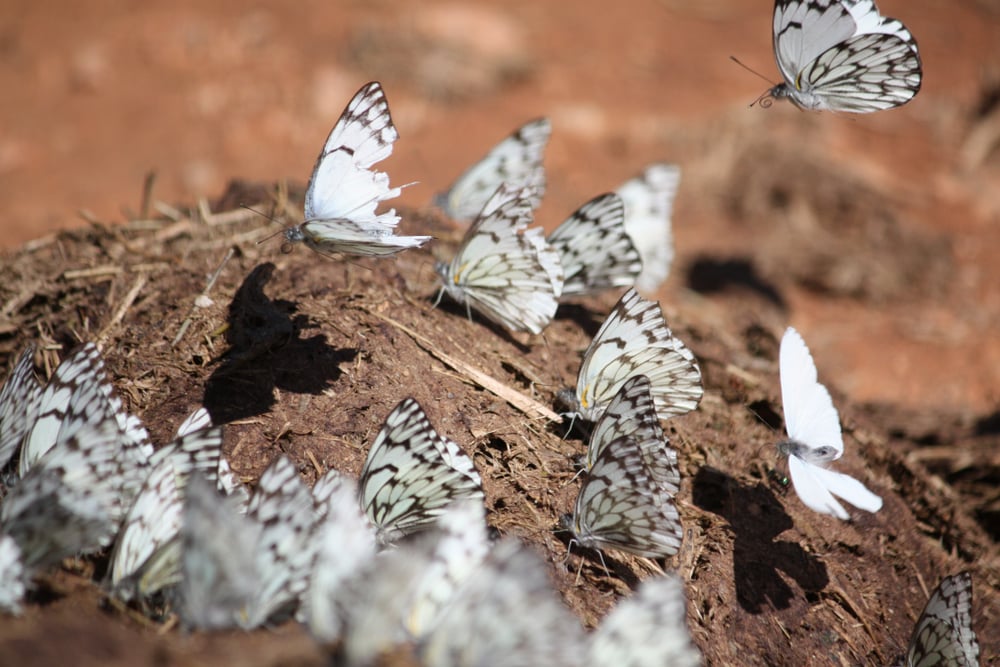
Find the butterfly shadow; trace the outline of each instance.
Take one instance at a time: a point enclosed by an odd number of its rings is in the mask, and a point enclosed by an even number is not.
[[[230,304],[226,338],[230,347],[221,357],[220,365],[207,381],[203,403],[215,423],[224,423],[268,412],[275,402],[274,389],[278,388],[296,393],[320,394],[340,376],[340,364],[354,360],[358,350],[332,348],[322,334],[306,338],[300,336],[301,330],[313,325],[305,315],[294,315],[296,303],[284,300],[272,300],[263,292],[275,269],[274,263],[264,263],[254,268],[244,281]]]
[[[596,335],[602,325],[609,315],[609,311],[596,311],[589,308],[582,303],[576,302],[561,302],[556,313],[555,319],[571,321],[577,325],[591,339]]]
[[[759,275],[756,266],[751,259],[737,258],[722,259],[705,256],[699,256],[687,268],[686,282],[689,288],[701,294],[713,294],[737,290],[747,290],[761,297],[782,311],[787,311],[787,304],[782,294],[776,286]]]
[[[738,601],[743,609],[754,614],[772,610],[788,608],[795,593],[779,574],[779,570],[792,579],[808,594],[822,591],[829,581],[825,565],[795,542],[776,539],[779,534],[793,527],[793,522],[767,484],[744,485],[722,472],[710,467],[703,467],[693,479],[693,503],[699,507],[719,515],[728,521],[735,535],[733,556],[734,578]]]
[[[526,354],[532,350],[531,346],[518,341],[507,329],[490,321],[490,320],[473,310],[467,309],[465,305],[459,304],[444,295],[438,301],[438,293],[436,292],[426,299],[431,307],[469,321],[470,323],[485,327],[518,349],[521,353]]]

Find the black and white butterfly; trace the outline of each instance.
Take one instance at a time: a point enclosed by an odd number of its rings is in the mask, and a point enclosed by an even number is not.
[[[764,100],[787,98],[802,109],[865,113],[897,107],[910,101],[920,90],[922,78],[921,62],[916,41],[900,21],[881,16],[872,0],[776,0],[773,17],[773,41],[776,60],[784,82],[770,89]]]
[[[645,375],[649,380],[651,393],[659,418],[664,419],[691,411],[697,406],[703,393],[701,373],[693,354],[667,327],[658,302],[643,299],[634,289],[629,289],[616,304],[584,353],[575,390],[565,390],[559,393],[558,400],[569,408],[569,413],[589,421],[596,421],[627,380],[636,375]]]
[[[431,425],[424,411],[414,399],[406,398],[390,413],[370,449],[360,476],[358,493],[361,506],[377,529],[379,542],[383,544],[394,542],[403,536],[426,529],[454,502],[463,499],[484,500],[481,479],[472,461],[456,443],[438,434]]]
[[[647,557],[658,558],[675,554],[680,547],[683,531],[672,493],[654,481],[637,441],[632,436],[622,436],[606,444],[593,462],[578,495],[572,516],[563,518],[563,527],[569,529],[575,541],[585,547],[599,549],[612,548]]]
[[[686,622],[686,606],[683,583],[677,576],[669,575],[643,581],[634,595],[619,602],[590,637],[587,667],[604,667],[612,665],[618,667],[698,667],[702,663],[700,651],[693,643]]]
[[[442,282],[442,290],[458,303],[475,310],[490,320],[510,330],[540,333],[554,317],[563,287],[563,274],[559,254],[545,239],[541,228],[527,229],[533,220],[532,207],[533,189],[501,185],[487,204],[482,213],[468,229],[459,248],[450,263],[439,262],[435,268]]]
[[[623,183],[616,191],[623,201],[625,210],[624,227],[640,255],[642,264],[641,271],[635,281],[635,287],[643,293],[653,294],[669,275],[675,253],[672,226],[673,203],[680,183],[681,171],[677,164],[655,163],[650,165],[637,176]]]
[[[814,511],[835,516],[843,521],[849,519],[849,514],[834,497],[835,495],[866,511],[875,512],[882,507],[882,499],[870,491],[860,482],[852,477],[826,468],[827,464],[841,457],[844,448],[838,413],[825,386],[818,382],[815,364],[805,342],[794,328],[789,327],[782,338],[779,355],[780,378],[786,428],[789,438],[778,445],[780,453],[788,456],[789,472],[797,494],[804,504]]]
[[[499,187],[505,183],[516,189],[530,188],[532,194],[530,202],[531,211],[538,207],[544,194],[546,183],[542,159],[551,131],[551,125],[546,117],[527,123],[498,144],[483,158],[458,177],[447,192],[437,195],[434,202],[453,220],[467,223],[490,212],[486,205]]]
[[[21,559],[21,551],[15,539],[5,534],[0,534],[0,612],[17,615],[21,613],[21,605],[25,595],[28,577]]]
[[[4,468],[17,450],[26,434],[33,424],[43,389],[35,377],[33,360],[35,349],[34,344],[29,344],[19,357],[0,391],[0,468]]]
[[[390,255],[405,249],[418,247],[431,238],[426,236],[396,236],[395,231],[400,218],[393,209],[379,214],[374,213],[379,202],[400,196],[401,187],[390,188],[388,174],[371,169],[373,165],[389,156],[399,134],[392,122],[387,102],[380,83],[371,82],[362,87],[348,105],[332,130],[317,160],[306,192],[303,223],[285,230],[285,240],[290,243],[304,242],[308,247],[322,254],[343,253],[367,256]]]
[[[612,192],[594,198],[583,205],[566,220],[548,237],[548,241],[559,254],[564,276],[561,297],[587,295],[611,288],[633,286],[643,267],[639,253],[625,229],[625,206],[620,196]]]
[[[942,665],[958,667],[978,667],[980,651],[977,639],[971,623],[972,603],[972,579],[969,572],[962,572],[943,579],[930,598],[915,626],[906,658],[906,667],[928,667]]]

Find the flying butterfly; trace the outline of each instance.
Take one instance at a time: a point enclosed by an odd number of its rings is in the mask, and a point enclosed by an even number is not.
[[[446,293],[455,301],[477,311],[492,321],[510,330],[540,333],[554,317],[563,287],[563,275],[558,252],[546,242],[541,228],[527,229],[533,220],[531,199],[534,191],[529,188],[515,188],[504,184],[499,187],[485,207],[484,211],[468,229],[458,250],[450,263],[439,262],[435,268],[442,281],[441,293]]]
[[[482,481],[471,460],[458,445],[435,431],[422,408],[413,398],[406,398],[390,413],[370,449],[360,476],[358,494],[360,504],[377,529],[379,543],[388,544],[405,535],[429,528],[449,504],[462,499],[473,499],[483,503]]]
[[[692,641],[686,622],[686,607],[683,584],[677,576],[669,575],[643,581],[634,595],[619,602],[590,637],[587,667],[660,667],[667,665],[674,667],[698,667],[701,663],[701,654]]]
[[[665,322],[658,302],[643,299],[634,289],[629,289],[616,304],[584,353],[575,390],[568,389],[559,393],[558,400],[569,409],[569,414],[594,422],[605,412],[608,405],[628,379],[636,375],[645,375],[649,380],[651,393],[659,418],[664,419],[686,413],[697,407],[703,393],[701,373],[693,354],[671,331]]]
[[[591,199],[577,210],[548,237],[548,242],[559,254],[564,276],[561,297],[587,295],[611,288],[633,286],[643,267],[639,253],[625,229],[625,206],[620,196],[610,192]]]
[[[947,665],[957,667],[978,667],[980,651],[977,639],[971,623],[972,601],[972,579],[969,572],[962,572],[943,579],[930,598],[915,626],[906,657],[906,667],[929,667],[939,665]]]
[[[612,548],[646,557],[657,558],[673,555],[678,551],[683,537],[683,531],[672,493],[658,486],[651,476],[638,442],[630,436],[622,436],[605,445],[593,463],[578,495],[573,514],[563,518],[563,528],[570,530],[575,541],[585,547],[599,549]]]
[[[853,477],[827,469],[824,465],[842,456],[843,442],[838,414],[828,390],[817,379],[817,371],[812,357],[803,339],[794,328],[789,327],[783,335],[780,347],[779,362],[782,398],[788,439],[778,443],[779,451],[788,457],[789,472],[797,494],[804,504],[814,511],[835,516],[843,521],[849,519],[849,514],[833,496],[838,496],[855,506],[870,512],[879,511],[883,501]]]
[[[672,218],[673,204],[679,185],[681,173],[679,166],[663,163],[656,163],[649,166],[640,174],[622,184],[616,191],[623,201],[625,210],[624,227],[640,255],[642,264],[641,271],[635,281],[636,288],[645,293],[653,294],[669,275],[674,257],[674,244],[672,230]]]
[[[468,223],[480,216],[491,213],[487,205],[499,186],[505,183],[515,189],[528,188],[532,193],[530,203],[531,211],[538,207],[545,190],[545,173],[542,164],[543,154],[551,132],[551,126],[547,117],[528,122],[498,144],[482,159],[457,178],[448,191],[437,195],[434,202],[453,220]]]
[[[400,218],[393,209],[379,214],[374,213],[379,202],[398,197],[401,187],[390,188],[388,174],[371,169],[373,165],[389,156],[399,134],[392,122],[387,102],[380,83],[371,82],[362,87],[350,102],[329,135],[316,163],[306,191],[303,222],[286,230],[284,235],[288,243],[304,242],[310,248],[322,254],[341,253],[368,256],[384,256],[424,244],[430,236],[396,236],[395,231]]]
[[[768,107],[771,99],[788,99],[802,109],[865,113],[897,107],[910,101],[920,90],[922,78],[921,62],[915,39],[899,20],[881,17],[872,0],[776,0],[773,17],[773,43],[776,60],[784,82],[771,88],[760,101]]]

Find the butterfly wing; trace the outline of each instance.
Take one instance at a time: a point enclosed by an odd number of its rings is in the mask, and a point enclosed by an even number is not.
[[[831,515],[845,521],[849,519],[849,515],[843,507],[833,496],[825,481],[821,478],[818,472],[824,469],[804,461],[795,455],[788,457],[789,473],[796,492],[801,501],[809,508],[819,513]]]
[[[926,606],[915,626],[907,654],[906,667],[930,667],[938,665],[952,665],[956,667],[978,667],[980,650],[971,622],[972,604],[972,581],[970,573],[962,572],[943,579],[928,601]]]
[[[487,207],[492,212],[479,217],[467,231],[461,246],[450,264],[438,266],[445,290],[456,302],[468,305],[492,321],[511,330],[540,333],[551,320],[558,306],[557,286],[561,287],[561,277],[553,276],[557,268],[550,265],[551,256],[542,261],[539,251],[540,234],[531,234],[527,227],[532,223],[531,190],[503,186],[497,190]]]
[[[843,451],[843,443],[838,414],[828,390],[818,382],[815,364],[807,346],[799,333],[790,326],[783,335],[780,347],[779,358],[782,397],[787,433],[792,440],[812,448],[829,447],[837,453],[832,459],[839,458]]]
[[[642,269],[642,262],[633,242],[625,230],[625,204],[617,194],[610,193],[596,197],[579,208],[549,236],[548,242],[558,252],[561,266],[565,277],[561,292],[562,296],[575,296],[591,294],[606,289],[632,286]]]
[[[27,578],[21,558],[21,551],[13,537],[5,534],[0,534],[0,611],[9,614],[19,615],[21,611],[21,604],[25,595]]]
[[[788,86],[795,87],[802,69],[825,52],[836,47],[856,34],[857,23],[841,0],[776,0],[773,15],[773,43],[775,55],[779,69]]]
[[[545,190],[545,175],[541,160],[551,132],[551,124],[546,117],[527,123],[498,144],[482,159],[472,166],[455,181],[447,192],[437,196],[434,201],[453,220],[467,222],[475,220],[479,216],[491,213],[485,206],[498,188],[505,183],[515,188],[531,188],[532,194],[530,204],[532,210],[537,209]]]
[[[0,468],[5,467],[33,423],[41,396],[42,390],[34,374],[33,360],[35,349],[35,345],[28,345],[18,359],[0,391]]]
[[[672,208],[681,177],[680,167],[671,164],[657,163],[649,166],[638,176],[627,181],[615,191],[623,199],[625,210],[624,227],[639,253],[643,268],[634,283],[638,290],[653,294],[668,277],[674,256],[674,247],[672,231]]]
[[[614,307],[585,352],[578,377],[574,409],[585,419],[594,421],[603,413],[607,405],[628,379],[636,374],[649,377],[652,395],[659,417],[663,419],[686,413],[696,407],[703,393],[701,374],[693,354],[667,327],[658,303],[644,299],[633,289],[629,289]]]

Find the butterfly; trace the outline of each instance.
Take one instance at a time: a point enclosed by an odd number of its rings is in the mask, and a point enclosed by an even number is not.
[[[431,425],[424,411],[414,399],[406,398],[390,413],[370,449],[359,479],[358,497],[363,509],[377,530],[379,543],[384,544],[394,542],[403,536],[430,527],[447,506],[460,499],[473,499],[483,503],[482,481],[471,460],[456,443],[438,434]]]
[[[395,231],[400,218],[393,209],[380,214],[375,213],[377,203],[400,196],[401,187],[390,188],[388,174],[370,169],[373,165],[389,156],[398,133],[392,122],[387,102],[380,83],[372,82],[362,87],[350,102],[329,135],[315,165],[306,191],[303,223],[285,230],[285,238],[288,243],[304,242],[310,248],[322,254],[341,253],[369,256],[381,256],[420,246],[431,238],[427,236],[396,236]]]
[[[591,470],[605,448],[612,442],[623,437],[629,437],[636,442],[650,477],[658,489],[671,496],[677,493],[680,483],[680,475],[677,460],[677,453],[670,447],[659,423],[650,389],[651,385],[647,376],[637,375],[626,381],[616,395],[608,404],[606,410],[596,423],[589,440],[585,469]]]
[[[600,549],[612,548],[651,558],[665,557],[675,554],[680,547],[683,531],[672,494],[657,485],[651,475],[637,441],[630,436],[622,436],[605,445],[593,463],[579,492],[572,516],[563,518],[563,527],[569,529],[576,541],[584,547]]]
[[[788,99],[802,109],[865,113],[897,107],[910,101],[921,88],[922,70],[916,41],[899,20],[881,17],[872,0],[776,0],[773,17],[773,41],[776,60],[784,82],[771,88],[761,102],[767,107],[771,99]]]
[[[559,254],[564,276],[561,297],[586,295],[612,288],[633,286],[643,267],[639,253],[625,229],[625,206],[620,196],[612,192],[594,198],[579,208],[548,237],[548,242]]]
[[[657,163],[649,166],[639,175],[623,183],[616,191],[624,203],[625,216],[624,223],[625,230],[640,255],[642,265],[641,271],[635,281],[636,288],[645,293],[654,293],[667,278],[674,258],[674,247],[671,222],[673,205],[680,180],[680,168],[671,164]]]
[[[843,521],[849,519],[848,513],[834,497],[835,495],[866,511],[875,512],[881,508],[882,500],[857,480],[847,475],[827,469],[824,465],[839,458],[844,451],[838,413],[826,388],[817,381],[817,371],[812,357],[803,339],[794,328],[789,327],[783,335],[780,347],[779,360],[782,399],[788,439],[778,444],[779,451],[788,457],[789,472],[796,492],[804,504],[814,511],[835,516]]]
[[[12,457],[32,424],[30,423],[36,413],[42,390],[34,374],[33,360],[35,349],[35,345],[28,345],[18,359],[0,391],[0,468],[5,467]]]
[[[578,376],[576,390],[565,390],[559,393],[558,400],[569,408],[571,414],[589,421],[597,420],[626,381],[634,375],[644,375],[650,380],[650,390],[659,418],[664,419],[691,411],[697,406],[703,393],[701,373],[693,354],[667,327],[658,303],[644,299],[631,287],[616,304],[584,353]]]
[[[579,623],[551,586],[545,564],[539,556],[511,536],[499,541],[479,566],[466,578],[429,632],[418,641],[417,648],[421,664],[431,667],[469,667],[487,665],[494,667],[522,667],[528,665],[544,665],[552,667],[569,667],[584,664],[585,639]]]
[[[505,183],[516,189],[527,188],[531,190],[530,210],[538,208],[546,186],[542,157],[551,132],[551,123],[546,117],[527,123],[497,145],[481,160],[472,166],[456,179],[448,191],[437,195],[434,202],[453,220],[466,223],[491,212],[487,205],[499,186]]]
[[[555,315],[563,286],[563,275],[558,252],[546,242],[541,228],[527,229],[532,222],[532,190],[501,185],[487,204],[483,212],[468,229],[458,250],[450,263],[439,262],[435,268],[442,281],[441,294],[445,292],[455,301],[477,311],[492,321],[510,330],[540,333]]]
[[[668,575],[643,581],[633,596],[620,602],[608,615],[589,639],[587,667],[604,667],[610,665],[625,667],[660,667],[664,665],[675,667],[698,667],[701,663],[701,654],[692,641],[686,623],[686,607],[683,585],[679,577]]]
[[[970,573],[962,572],[943,579],[928,601],[916,625],[910,642],[906,660],[906,667],[930,667],[934,665],[953,665],[957,667],[978,667],[980,651],[976,636],[971,624],[972,600],[972,581]]]
[[[0,612],[11,614],[21,614],[21,604],[25,595],[27,578],[21,559],[21,551],[15,539],[5,534],[0,534]]]

